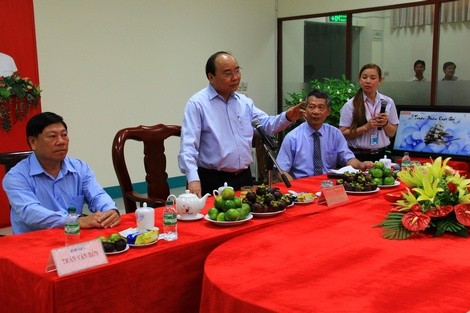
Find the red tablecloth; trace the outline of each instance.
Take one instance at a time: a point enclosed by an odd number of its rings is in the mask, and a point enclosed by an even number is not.
[[[233,227],[221,227],[204,220],[178,223],[179,239],[174,242],[159,241],[156,245],[140,248],[132,248],[125,253],[108,256],[109,264],[60,278],[56,272],[44,273],[51,249],[62,246],[64,242],[63,229],[53,229],[12,236],[0,237],[0,307],[3,312],[183,312],[198,312],[202,285],[204,261],[209,253],[220,244],[234,237],[272,225],[332,209],[323,205],[314,205],[293,206],[281,214],[271,218],[256,218]],[[101,235],[107,235],[135,226],[135,214],[127,214],[122,216],[122,224],[114,229],[102,230],[96,229],[81,231],[82,241],[94,239]],[[292,182],[290,190],[312,192],[319,191],[320,182],[326,177],[320,176]],[[156,209],[156,226],[161,227],[162,222],[161,209]],[[356,203],[364,198],[351,196],[349,204]],[[204,214],[213,204],[212,196],[207,202]],[[279,185],[285,193],[288,189],[281,185]]]
[[[381,229],[371,227],[380,222],[391,207],[380,195],[312,215],[303,216],[240,236],[222,244],[209,254],[205,264],[203,287],[200,312],[380,312],[470,312],[470,239],[446,235],[440,238],[421,237],[403,241],[386,240],[381,237]]]

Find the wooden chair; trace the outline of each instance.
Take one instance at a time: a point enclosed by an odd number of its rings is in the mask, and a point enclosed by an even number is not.
[[[136,202],[142,205],[145,201],[149,207],[154,207],[163,206],[170,192],[169,186],[167,182],[168,175],[166,172],[166,161],[164,141],[171,136],[181,136],[181,127],[176,125],[169,125],[159,124],[151,126],[140,126],[122,129],[114,137],[112,149],[112,156],[114,168],[120,185],[126,213],[134,212],[137,208]],[[133,140],[142,142],[144,147],[143,150],[144,156],[145,180],[148,185],[147,195],[141,194],[134,190],[126,163],[124,153],[124,148],[126,140]]]
[[[0,153],[0,164],[5,166],[5,172],[6,173],[20,161],[27,157],[33,153],[33,151],[23,151],[21,152]]]

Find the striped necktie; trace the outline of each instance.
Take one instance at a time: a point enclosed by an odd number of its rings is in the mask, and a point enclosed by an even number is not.
[[[314,143],[314,176],[321,175],[323,174],[323,167],[321,155],[320,138],[321,134],[318,131],[313,133]]]

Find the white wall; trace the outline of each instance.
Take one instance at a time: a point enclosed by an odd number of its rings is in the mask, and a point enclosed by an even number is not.
[[[205,63],[210,54],[220,50],[227,50],[232,52],[243,69],[242,80],[248,83],[247,94],[252,97],[260,108],[271,114],[276,112],[276,16],[274,0],[215,0],[142,0],[136,1],[114,0],[80,0],[74,1],[52,0],[34,1],[38,54],[38,58],[43,111],[53,111],[63,116],[68,124],[71,141],[69,155],[86,160],[95,171],[102,186],[118,186],[111,159],[111,144],[116,131],[127,126],[148,125],[160,123],[181,124],[184,106],[191,95],[207,85],[204,69]],[[172,141],[167,153],[168,157],[167,164],[170,177],[182,175],[177,166],[178,141]],[[129,155],[135,168],[141,172],[135,179],[143,182],[142,153],[135,145],[136,155]]]
[[[319,14],[324,13],[359,9],[399,4],[418,2],[425,2],[422,0],[358,0],[354,1],[338,0],[330,0],[326,1],[320,0],[278,0],[278,17],[285,17],[298,16],[312,14]]]

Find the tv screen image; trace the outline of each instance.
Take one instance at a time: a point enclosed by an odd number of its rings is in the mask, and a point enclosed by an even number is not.
[[[392,152],[395,155],[402,155],[405,151],[418,156],[429,156],[433,157],[442,156],[446,157],[449,156],[456,159],[470,159],[470,111],[464,107],[448,107],[444,106],[434,107],[430,107],[402,106],[397,108],[399,116],[399,123],[397,131],[393,141]]]

